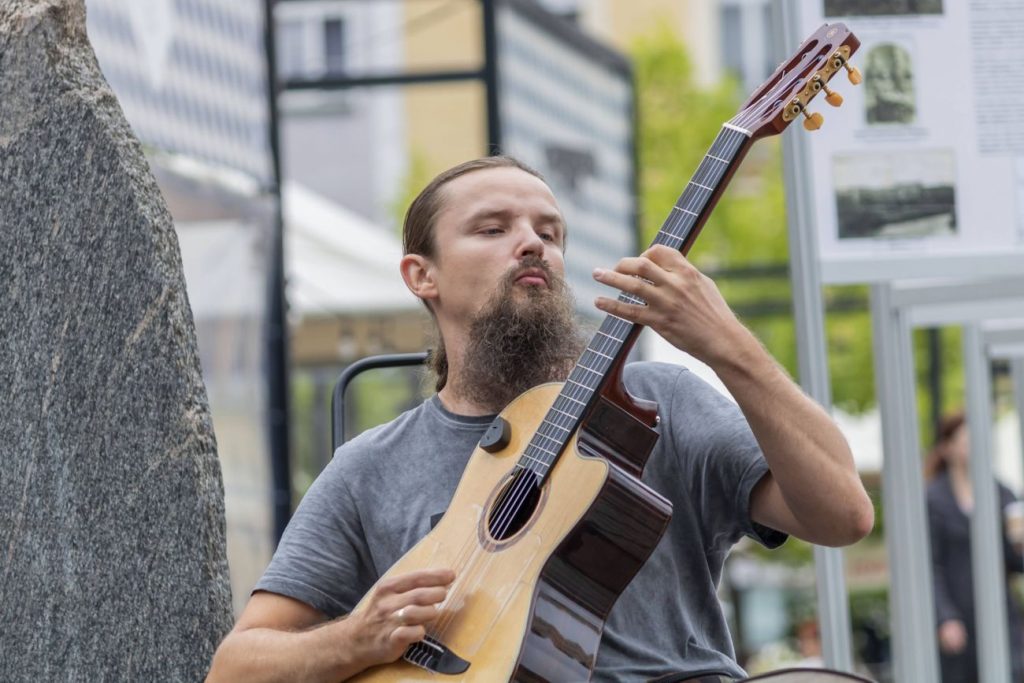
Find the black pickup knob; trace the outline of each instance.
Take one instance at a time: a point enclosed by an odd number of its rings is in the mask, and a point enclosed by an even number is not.
[[[504,449],[510,443],[511,435],[511,424],[501,416],[497,416],[485,432],[479,443],[480,447],[490,453],[494,453]]]

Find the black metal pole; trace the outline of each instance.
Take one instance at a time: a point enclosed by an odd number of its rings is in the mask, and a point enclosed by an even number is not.
[[[404,73],[374,74],[359,76],[326,76],[314,78],[297,77],[288,79],[278,84],[282,90],[338,90],[365,87],[430,84],[440,84],[484,79],[484,73],[477,68],[467,70],[408,72]]]
[[[291,515],[291,487],[289,445],[289,370],[286,315],[283,217],[281,195],[281,171],[279,138],[278,91],[274,21],[274,0],[264,0],[264,39],[267,76],[269,145],[271,154],[272,172],[270,185],[267,189],[273,203],[273,223],[268,255],[270,269],[267,292],[266,338],[265,353],[267,373],[268,426],[271,464],[273,521],[275,546],[280,539]]]
[[[498,0],[481,0],[484,44],[484,61],[483,76],[486,92],[487,121],[488,129],[488,155],[502,154],[502,135],[499,105],[499,76],[497,52],[496,18],[495,5]]]

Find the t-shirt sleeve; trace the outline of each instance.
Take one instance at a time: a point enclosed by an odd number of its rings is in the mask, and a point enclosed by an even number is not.
[[[769,472],[768,465],[744,416],[737,406],[691,373],[683,370],[678,377],[672,396],[670,425],[677,457],[689,485],[694,508],[700,517],[705,546],[709,552],[725,552],[743,536],[750,537],[768,548],[778,547],[788,538],[786,534],[756,523],[751,518],[750,501],[753,488]]]
[[[357,508],[347,487],[339,464],[339,457],[335,457],[306,493],[286,529],[279,545],[266,571],[253,591],[268,591],[297,599],[319,610],[331,619],[350,612],[377,578],[370,559]]]

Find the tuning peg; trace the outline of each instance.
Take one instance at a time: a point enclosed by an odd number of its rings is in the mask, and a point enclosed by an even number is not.
[[[859,85],[863,79],[860,71],[856,67],[852,67],[849,63],[844,63],[844,67],[845,67],[848,73],[848,77],[850,82],[854,85]]]
[[[826,94],[826,100],[831,106],[836,107],[841,106],[844,100],[841,94],[828,88],[828,87],[823,85],[823,89]]]
[[[819,113],[809,113],[804,110],[803,113],[806,118],[803,123],[805,130],[812,131],[820,129],[824,121],[824,117]]]

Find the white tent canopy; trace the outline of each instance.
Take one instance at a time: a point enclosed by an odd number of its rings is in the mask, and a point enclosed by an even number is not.
[[[285,223],[288,298],[291,311],[300,317],[354,313],[390,312],[419,310],[420,303],[406,288],[399,273],[398,265],[402,252],[400,241],[381,227],[295,183],[285,182],[283,189],[283,207]]]

